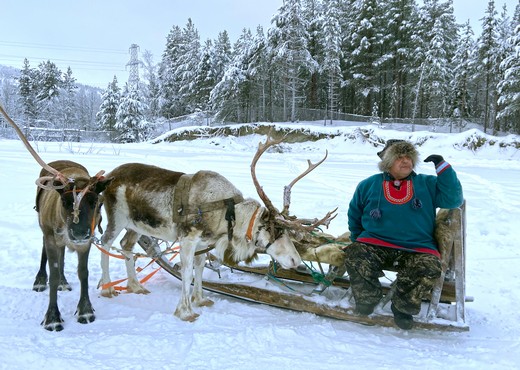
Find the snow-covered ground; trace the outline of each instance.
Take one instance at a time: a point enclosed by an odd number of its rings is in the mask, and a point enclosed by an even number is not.
[[[0,369],[301,369],[305,368],[324,369],[514,369],[520,362],[520,317],[518,308],[520,273],[520,197],[518,193],[520,178],[520,150],[486,146],[475,152],[460,147],[475,131],[458,134],[411,133],[373,128],[373,135],[384,139],[409,138],[414,142],[429,138],[418,148],[422,158],[430,154],[441,154],[453,165],[463,185],[467,204],[467,293],[476,300],[467,304],[470,332],[454,333],[413,329],[408,332],[393,328],[369,327],[237,300],[213,293],[207,293],[215,302],[215,306],[199,309],[201,315],[195,323],[182,322],[172,315],[180,293],[180,282],[161,270],[146,285],[151,295],[122,294],[112,299],[100,297],[96,286],[100,276],[100,252],[94,248],[90,260],[90,294],[96,313],[96,321],[87,325],[77,324],[74,315],[79,293],[75,254],[66,253],[66,273],[74,291],[59,293],[59,306],[65,320],[63,332],[48,332],[40,326],[48,301],[48,291],[36,294],[31,287],[40,262],[41,236],[34,209],[35,181],[40,168],[18,140],[0,140],[0,170],[3,175],[0,197],[0,276]],[[338,205],[338,216],[327,231],[337,236],[347,230],[346,215],[349,200],[358,182],[377,171],[377,148],[362,140],[338,138],[310,143],[285,145],[286,153],[265,153],[258,165],[257,174],[266,192],[277,206],[281,206],[283,187],[307,167],[307,159],[316,162],[328,149],[329,157],[325,163],[293,187],[291,212],[302,217],[321,216]],[[226,176],[247,196],[258,198],[250,177],[249,165],[259,141],[266,138],[254,135],[249,137],[201,139],[197,141],[153,144],[32,143],[44,160],[68,159],[83,163],[93,175],[101,169],[108,171],[122,163],[141,162],[189,173],[202,169],[216,170]],[[122,261],[111,260],[111,274],[114,279],[126,277]],[[417,171],[434,174],[433,165],[420,162]],[[346,127],[340,130],[351,132],[356,128]]]

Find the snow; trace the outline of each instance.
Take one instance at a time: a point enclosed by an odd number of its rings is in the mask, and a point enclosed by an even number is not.
[[[0,369],[237,369],[277,369],[300,368],[338,369],[416,369],[509,369],[518,368],[520,349],[519,281],[520,199],[518,193],[520,178],[520,151],[506,144],[519,139],[513,136],[493,138],[474,130],[452,135],[418,131],[414,133],[364,126],[372,131],[371,139],[406,138],[422,144],[419,149],[422,158],[434,153],[443,155],[455,168],[463,185],[467,206],[467,294],[475,298],[466,307],[471,331],[459,333],[415,329],[408,332],[394,328],[370,327],[247,302],[208,292],[215,305],[198,309],[201,315],[195,323],[182,322],[172,315],[180,294],[180,282],[161,270],[145,286],[152,292],[148,295],[123,294],[111,299],[101,297],[96,286],[101,275],[99,251],[93,246],[90,259],[90,296],[96,312],[96,321],[86,325],[77,323],[74,314],[79,296],[79,285],[76,275],[77,257],[67,252],[65,271],[73,291],[59,293],[59,304],[65,323],[63,332],[49,332],[40,327],[48,302],[48,292],[38,293],[31,290],[40,259],[41,235],[34,210],[35,180],[41,168],[18,140],[0,140],[0,170],[5,175],[0,196],[0,231],[3,242],[0,253]],[[284,144],[284,153],[265,153],[258,164],[257,174],[266,192],[277,206],[281,206],[283,187],[307,167],[307,158],[316,163],[328,149],[329,155],[325,163],[293,187],[291,212],[301,217],[321,216],[338,205],[338,216],[327,231],[336,236],[347,230],[346,217],[348,202],[358,182],[377,171],[377,148],[361,138],[351,140],[352,135],[299,144]],[[209,138],[183,142],[151,144],[32,143],[44,160],[68,159],[83,163],[93,174],[129,162],[142,162],[189,173],[202,169],[217,170],[227,177],[247,196],[258,198],[250,177],[249,164],[262,136],[253,135],[239,138]],[[479,135],[504,143],[469,151],[463,144],[475,141]],[[124,263],[111,259],[111,274],[114,279],[126,277]],[[311,130],[341,130],[354,134],[357,127],[327,128],[312,125]],[[433,165],[420,162],[418,172],[434,174]]]

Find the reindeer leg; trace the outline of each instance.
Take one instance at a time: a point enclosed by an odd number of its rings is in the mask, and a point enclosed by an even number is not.
[[[60,276],[58,288],[59,291],[71,291],[72,289],[65,276],[64,272],[65,248],[59,250],[60,263],[59,268],[59,272]]]
[[[106,230],[103,234],[101,241],[102,247],[106,253],[101,253],[101,263],[102,275],[100,280],[98,284],[98,288],[101,288],[101,296],[109,298],[117,296],[118,292],[112,286],[108,287],[104,287],[111,282],[109,267],[109,257],[108,253],[113,242],[117,236],[122,231],[122,227],[117,231],[113,225],[109,223]]]
[[[62,324],[63,320],[60,313],[57,302],[57,294],[59,282],[59,253],[58,248],[55,243],[51,243],[47,240],[45,243],[46,253],[48,259],[49,271],[49,302],[47,311],[41,324],[43,325],[46,330],[53,331],[60,331],[64,329]]]
[[[150,293],[139,281],[136,275],[135,266],[135,262],[133,252],[133,247],[141,235],[132,230],[127,230],[127,231],[120,243],[123,249],[123,253],[125,257],[125,263],[127,274],[128,279],[127,284],[127,292],[131,293],[142,294],[146,294]]]
[[[80,298],[78,304],[76,313],[78,317],[77,320],[80,323],[84,324],[92,322],[95,320],[94,310],[90,301],[88,291],[88,278],[89,274],[88,267],[88,258],[90,250],[90,246],[84,251],[78,251],[78,276],[80,283],[81,289],[80,294]]]
[[[211,306],[215,303],[208,298],[203,298],[202,279],[202,275],[204,267],[205,259],[206,259],[204,254],[202,255],[196,255],[194,259],[194,284],[192,298],[192,303],[196,306]]]
[[[45,243],[43,243],[41,255],[40,267],[39,270],[36,275],[35,278],[33,285],[33,290],[39,292],[46,290],[47,286],[47,281],[48,277],[46,269],[47,267],[47,255],[45,249]]]
[[[193,277],[194,255],[196,247],[196,239],[200,238],[193,235],[188,235],[188,236],[180,240],[181,247],[180,252],[182,287],[181,297],[175,311],[174,315],[185,321],[195,321],[199,315],[192,311],[190,296],[190,290]],[[199,236],[200,232],[198,232]]]

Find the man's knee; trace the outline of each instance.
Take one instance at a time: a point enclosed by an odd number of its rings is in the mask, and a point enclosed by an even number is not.
[[[345,256],[345,260],[347,265],[358,265],[359,261],[366,260],[370,259],[372,253],[370,252],[369,247],[365,244],[357,242],[354,242],[344,249]]]

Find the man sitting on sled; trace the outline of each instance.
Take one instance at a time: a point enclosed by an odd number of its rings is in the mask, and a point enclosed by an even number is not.
[[[346,268],[350,279],[352,292],[356,303],[356,311],[362,315],[370,315],[382,297],[382,289],[379,280],[383,269],[391,269],[397,271],[396,289],[392,299],[391,307],[396,325],[403,329],[409,330],[414,326],[413,315],[419,314],[423,296],[430,291],[441,274],[440,256],[434,236],[436,208],[457,208],[463,203],[462,187],[453,168],[439,155],[430,155],[423,162],[434,162],[437,176],[414,173],[414,169],[418,159],[418,153],[413,144],[403,140],[389,140],[383,150],[377,153],[381,160],[378,167],[382,172],[359,182],[349,206],[348,222],[352,243],[345,249],[346,257]]]

